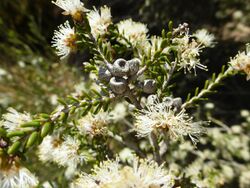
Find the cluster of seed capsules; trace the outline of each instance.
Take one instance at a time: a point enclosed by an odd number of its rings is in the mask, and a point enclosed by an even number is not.
[[[118,95],[122,95],[126,93],[126,91],[130,90],[129,85],[133,80],[133,79],[138,72],[140,68],[141,61],[137,58],[132,59],[127,61],[125,59],[119,58],[113,64],[107,63],[106,65],[108,66],[104,67],[100,67],[98,75],[99,79],[104,82],[109,83],[110,88],[113,92],[114,93]],[[144,93],[151,94],[155,93],[157,88],[156,81],[152,79],[145,79],[142,83],[138,85],[142,90]]]

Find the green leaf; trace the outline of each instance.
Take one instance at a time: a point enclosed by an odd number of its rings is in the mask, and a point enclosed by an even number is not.
[[[161,49],[163,49],[167,47],[169,43],[168,39],[163,39],[162,43],[161,44]]]
[[[197,96],[199,92],[199,87],[196,87],[195,91],[195,95],[193,96]]]
[[[84,116],[89,112],[92,107],[92,104],[89,104],[85,110],[83,111],[82,116]]]
[[[6,130],[4,128],[0,127],[0,136],[5,136],[6,134]]]
[[[25,132],[23,131],[14,131],[7,133],[7,137],[10,138],[15,136],[19,136],[20,137],[25,135]]]
[[[164,28],[161,33],[163,39],[164,38],[166,37],[166,32]]]
[[[50,118],[50,115],[44,113],[40,113],[42,114],[39,114],[39,116],[46,119]]]
[[[93,114],[97,114],[101,109],[103,104],[101,103],[99,103],[99,104],[94,111]]]
[[[168,26],[169,30],[172,31],[173,29],[173,21],[169,21]]]
[[[38,121],[32,121],[30,122],[25,123],[19,126],[23,127],[39,127],[40,126],[40,122]]]
[[[16,153],[20,147],[21,146],[21,142],[20,141],[16,141],[16,142],[12,144],[9,148],[7,152],[9,155],[12,155]]]
[[[29,137],[27,143],[26,144],[26,148],[28,148],[34,145],[37,140],[39,134],[37,133],[39,132],[33,132]]]
[[[167,38],[170,39],[172,38],[172,32],[168,32],[167,34]]]
[[[46,122],[43,126],[41,130],[41,137],[43,138],[49,134],[49,133],[52,129],[52,123],[50,122]]]
[[[67,104],[64,100],[63,102],[63,99],[59,99],[61,98],[57,99],[57,101],[61,104],[65,106],[67,106]]]

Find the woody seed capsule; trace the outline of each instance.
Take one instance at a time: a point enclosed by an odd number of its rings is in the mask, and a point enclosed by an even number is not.
[[[140,61],[139,59],[135,58],[136,59],[132,59],[128,61],[129,69],[129,75],[131,76],[137,73],[139,69]]]
[[[177,108],[178,110],[181,106],[182,104],[182,100],[179,96],[178,98],[174,98],[172,101],[172,106]]]
[[[98,72],[98,76],[100,80],[105,82],[109,82],[109,81],[112,76],[108,69],[107,69],[104,67],[100,67],[99,71]]]
[[[113,76],[118,76],[120,77],[127,76],[127,75],[129,71],[129,66],[126,60],[125,60],[121,58],[119,59],[117,59],[114,63],[112,67],[111,72]]]
[[[123,79],[125,78],[116,77],[112,77],[110,80],[110,86],[113,92],[117,94],[123,94],[127,89],[127,80]]]
[[[149,79],[145,80],[144,79],[143,87],[143,91],[148,94],[150,94],[155,93],[155,92],[157,88],[155,80]]]

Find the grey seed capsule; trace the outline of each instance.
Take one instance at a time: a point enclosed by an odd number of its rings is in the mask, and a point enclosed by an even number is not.
[[[171,97],[165,97],[164,96],[163,101],[166,106],[172,106],[173,102],[173,98]]]
[[[108,80],[110,80],[112,76],[108,69],[104,67],[100,67],[99,71],[98,72],[98,77],[101,81],[108,82],[110,81]]]
[[[133,59],[132,59],[128,61],[129,69],[129,74],[130,76],[134,75],[138,72],[140,63],[140,60],[137,58]]]
[[[144,79],[143,87],[143,91],[148,94],[150,94],[155,93],[157,88],[155,80],[149,79],[145,80]]]
[[[120,77],[127,76],[129,71],[129,66],[126,60],[125,60],[121,58],[119,59],[117,59],[114,63],[111,70],[112,70],[111,72],[113,76],[118,76]]]
[[[172,106],[177,108],[178,110],[181,106],[182,104],[182,100],[179,96],[178,98],[174,98],[172,101]]]
[[[127,80],[123,78],[117,77],[113,77],[111,78],[109,83],[111,88],[114,93],[118,94],[122,94],[126,91],[128,87],[127,84]]]
[[[176,98],[168,97],[164,97],[163,100],[166,106],[172,107],[174,109],[178,111],[180,110],[182,103],[182,99],[180,97]]]

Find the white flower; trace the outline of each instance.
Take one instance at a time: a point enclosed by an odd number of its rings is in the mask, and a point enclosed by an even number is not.
[[[96,39],[100,36],[104,35],[107,31],[108,26],[112,23],[111,16],[111,12],[109,7],[105,6],[100,8],[100,14],[99,11],[95,9],[89,12],[87,15],[91,29],[91,32],[95,39]]]
[[[56,0],[51,2],[53,3],[65,11],[62,13],[65,15],[70,15],[72,16],[74,20],[79,21],[83,20],[82,19],[82,13],[87,11],[87,9],[85,8],[83,3],[79,0]]]
[[[231,60],[229,63],[232,67],[234,70],[241,71],[245,72],[247,76],[247,80],[250,80],[250,44],[248,44],[246,50],[246,52],[242,52],[238,54],[232,59]]]
[[[38,156],[41,161],[45,162],[49,161],[53,161],[55,153],[56,153],[58,149],[61,144],[62,141],[58,138],[55,136],[51,136],[49,135],[45,137],[42,142],[38,147]]]
[[[45,137],[42,143],[38,148],[38,155],[40,160],[44,162],[48,161],[52,161],[58,164],[59,165],[66,167],[72,167],[76,168],[78,164],[81,164],[87,158],[85,154],[84,154],[79,151],[80,147],[80,141],[70,136],[68,136],[63,140],[59,139],[59,137],[55,136],[49,136]]]
[[[185,136],[189,136],[194,144],[197,142],[197,137],[204,132],[204,128],[201,127],[198,122],[193,122],[191,117],[186,114],[184,108],[178,113],[174,110],[165,102],[160,103],[157,99],[153,104],[148,104],[145,109],[140,110],[135,116],[135,126],[134,130],[136,131],[138,136],[144,137],[149,135],[153,131],[158,134],[165,133],[172,139],[181,139]]]
[[[215,37],[214,35],[209,33],[206,29],[199,29],[201,30],[197,30],[195,34],[194,32],[194,35],[197,39],[198,42],[202,44],[206,47],[214,47],[215,44],[214,39],[215,41]]]
[[[59,31],[55,30],[54,35],[52,39],[52,47],[55,47],[57,52],[56,52],[58,56],[61,56],[61,60],[62,59],[69,55],[69,53],[75,49],[76,43],[75,45],[76,39],[76,35],[73,27],[72,29],[67,20],[66,22],[58,27]]]
[[[26,168],[17,166],[13,164],[11,167],[3,168],[5,169],[0,169],[0,187],[3,188],[30,188],[34,187],[38,185],[38,181],[36,177],[27,169]]]
[[[107,125],[108,125],[108,114],[103,112],[99,112],[99,113],[95,115],[91,114],[89,114],[78,120],[77,129],[79,130],[80,134],[84,134],[82,135],[88,134],[92,136],[101,135],[101,134],[105,134]]]
[[[146,187],[144,188],[151,187],[160,187],[165,188],[172,187],[174,183],[173,182],[173,177],[169,175],[167,171],[163,168],[163,166],[164,165],[160,166],[154,161],[146,160],[141,160],[135,159],[133,165],[133,173],[136,178],[135,184],[137,184],[139,185],[135,187]]]
[[[134,157],[134,151],[126,147],[127,148],[122,149],[119,153],[119,157],[122,162],[131,162],[131,161]]]
[[[135,22],[131,20],[133,19],[128,19],[126,20],[120,21],[117,25],[119,33],[134,46],[143,42],[147,39],[147,34],[148,30],[146,25],[142,23],[138,22]],[[120,42],[127,45],[127,43],[123,38]]]
[[[53,105],[57,105],[58,103],[58,95],[54,94],[53,94],[51,95],[50,95],[49,99],[51,104]]]
[[[22,129],[26,129],[19,126],[25,123],[30,122],[32,119],[30,114],[26,113],[20,113],[16,111],[16,110],[12,108],[8,108],[7,110],[8,112],[2,116],[3,122],[2,121],[2,126],[7,129],[8,132],[14,131]]]
[[[204,65],[200,63],[200,59],[199,58],[201,50],[204,46],[201,46],[203,45],[197,43],[195,40],[191,40],[191,43],[190,41],[190,37],[189,35],[185,35],[185,36],[181,38],[177,38],[173,39],[173,43],[177,44],[178,56],[179,63],[178,61],[179,70],[180,69],[184,69],[185,73],[186,73],[187,69],[190,73],[192,69],[193,69],[196,75],[196,68],[202,69],[203,70],[207,70],[207,67]]]
[[[157,187],[165,188],[169,188],[173,186],[173,177],[169,175],[169,174],[162,166],[158,166],[156,162],[148,160],[140,160],[136,158],[133,162],[133,166],[125,166],[123,167],[118,164],[118,160],[114,161],[106,161],[100,164],[100,166],[93,169],[93,175],[84,174],[79,178],[73,182],[71,187],[74,188],[116,188],[147,188],[152,187],[159,188]]]
[[[67,136],[54,153],[54,157],[53,160],[58,164],[62,166],[77,166],[77,164],[81,164],[86,158],[86,156],[79,152],[80,146],[80,141],[72,137],[68,136]]]

